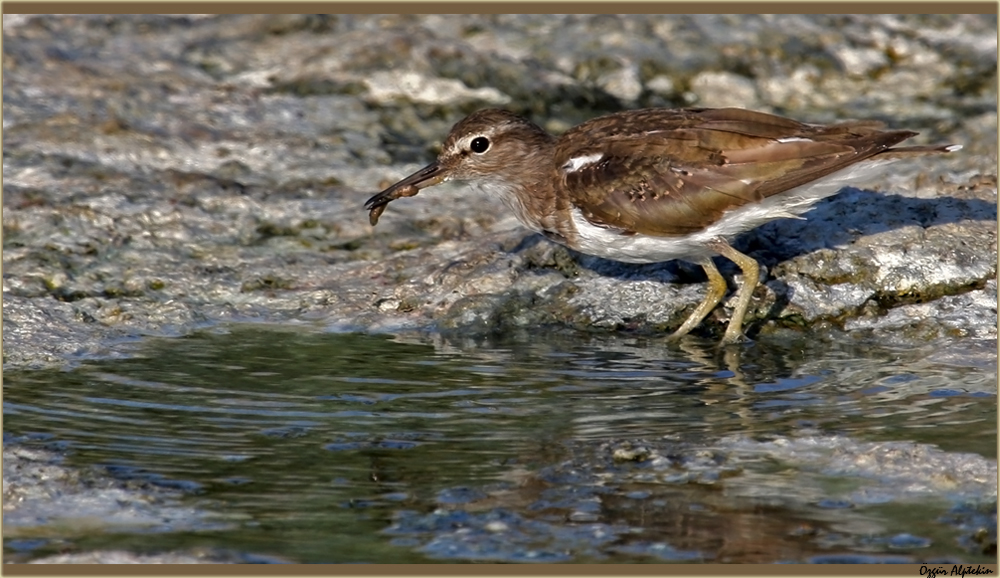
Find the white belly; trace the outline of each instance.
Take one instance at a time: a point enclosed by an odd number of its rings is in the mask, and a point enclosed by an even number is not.
[[[574,248],[584,253],[604,258],[631,263],[654,263],[676,259],[695,260],[716,254],[706,247],[706,243],[715,238],[728,239],[773,220],[784,218],[795,218],[823,198],[833,195],[847,185],[872,178],[884,170],[884,166],[895,159],[853,165],[819,180],[753,204],[727,211],[720,219],[700,232],[683,237],[660,237],[637,235],[623,235],[615,231],[596,226],[586,220],[579,209],[573,208],[572,220],[577,232],[577,244]]]

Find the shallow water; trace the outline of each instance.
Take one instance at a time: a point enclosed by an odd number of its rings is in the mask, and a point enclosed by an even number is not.
[[[409,339],[237,326],[182,338],[150,340],[134,359],[83,362],[70,371],[4,372],[4,434],[12,441],[69,450],[68,466],[99,465],[118,478],[182,490],[184,504],[206,514],[187,527],[75,529],[73,523],[5,528],[5,552],[25,559],[64,549],[122,548],[152,552],[178,548],[220,549],[302,562],[555,561],[648,562],[677,561],[747,562],[865,560],[996,562],[970,537],[978,524],[995,529],[997,420],[995,344],[897,350],[856,343],[763,340],[729,352],[695,340],[672,346],[661,339],[616,335],[524,334],[486,342],[451,342],[439,337]],[[985,465],[994,480],[969,480],[968,469]]]

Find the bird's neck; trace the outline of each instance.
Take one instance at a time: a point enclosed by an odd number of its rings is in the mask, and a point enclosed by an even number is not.
[[[553,139],[546,134],[547,139],[529,143],[517,150],[517,156],[508,160],[499,169],[488,175],[481,176],[473,180],[474,184],[492,198],[496,198],[509,208],[523,225],[534,231],[554,230],[558,205],[555,192],[556,174],[554,164],[555,149]]]

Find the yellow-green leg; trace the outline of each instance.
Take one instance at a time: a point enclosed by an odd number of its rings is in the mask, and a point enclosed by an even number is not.
[[[737,293],[737,301],[731,318],[721,343],[726,344],[736,343],[742,339],[742,328],[744,318],[754,291],[759,281],[759,265],[756,260],[732,248],[725,240],[717,239],[709,244],[710,248],[737,264],[743,272],[743,281]]]
[[[724,296],[727,290],[727,285],[724,279],[710,258],[705,258],[699,262],[708,276],[708,291],[704,299],[685,321],[670,337],[674,339],[684,336],[700,324],[703,320],[718,304]]]

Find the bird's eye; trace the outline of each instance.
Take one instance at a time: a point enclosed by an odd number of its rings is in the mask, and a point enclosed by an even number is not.
[[[481,154],[485,152],[489,149],[490,145],[490,141],[485,137],[477,137],[471,141],[470,146],[471,150],[477,154]]]

